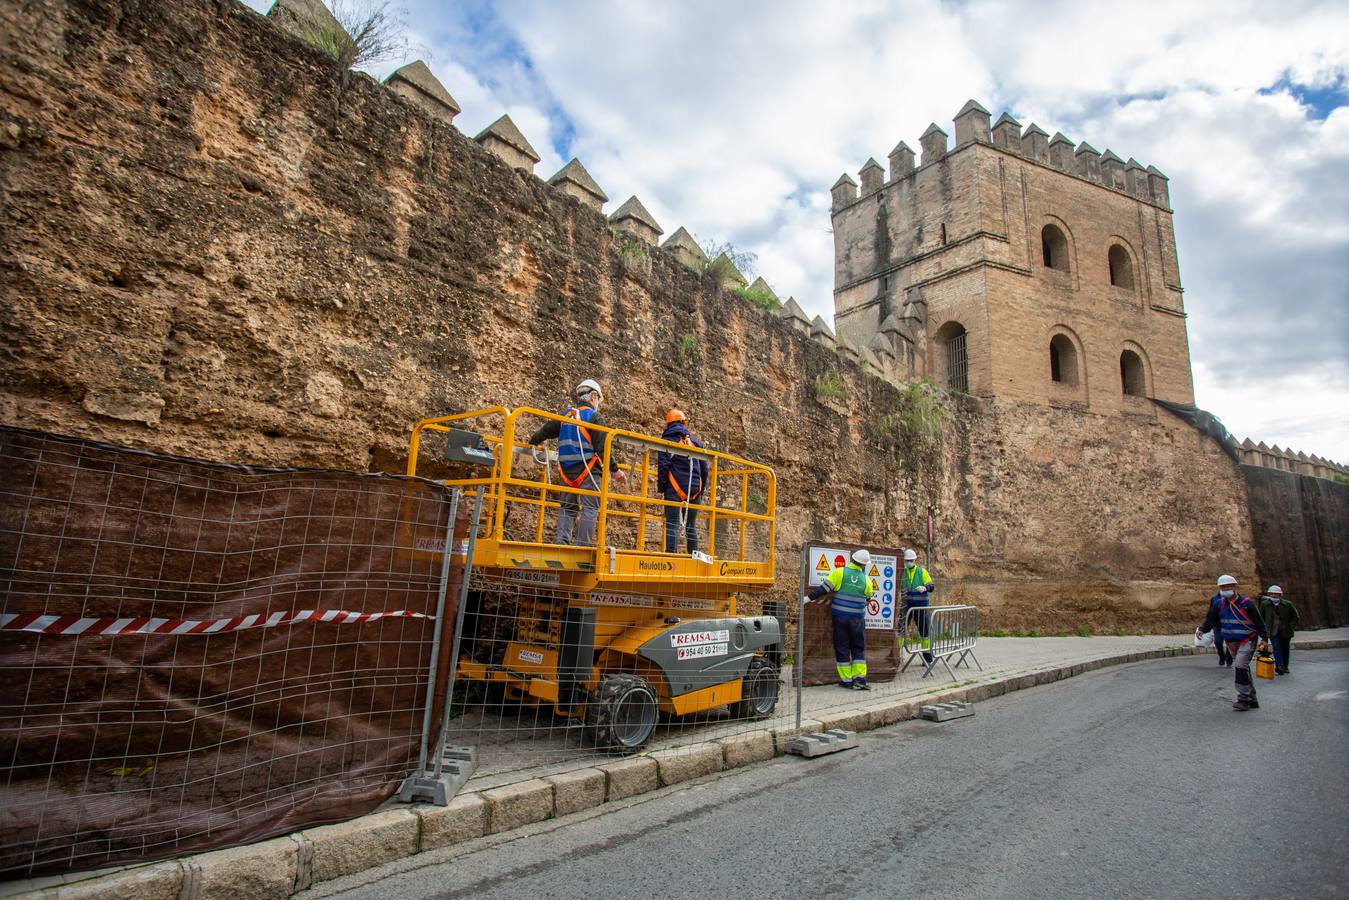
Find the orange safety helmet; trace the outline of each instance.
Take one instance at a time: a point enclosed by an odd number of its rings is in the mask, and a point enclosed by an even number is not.
[[[672,408],[667,411],[665,418],[665,425],[667,426],[675,422],[682,421],[687,423],[687,416],[681,410]]]

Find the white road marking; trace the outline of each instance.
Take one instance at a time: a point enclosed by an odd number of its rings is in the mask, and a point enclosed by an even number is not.
[[[1325,700],[1342,699],[1349,695],[1349,691],[1341,690],[1335,691],[1323,691],[1315,695],[1314,699],[1318,701]]]

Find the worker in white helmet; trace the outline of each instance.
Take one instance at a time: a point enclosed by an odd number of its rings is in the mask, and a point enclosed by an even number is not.
[[[917,564],[917,555],[913,549],[906,549],[903,554],[904,570],[901,579],[901,587],[906,609],[913,608],[922,610],[914,614],[920,636],[926,640],[929,636],[929,623],[930,613],[925,609],[931,605],[931,597],[936,588],[929,572],[923,567]],[[925,663],[932,664],[932,654],[925,650],[922,655]]]
[[[1219,603],[1210,607],[1204,622],[1196,632],[1201,635],[1211,630],[1216,630],[1215,641],[1224,641],[1234,660],[1237,699],[1233,705],[1233,710],[1242,711],[1260,708],[1250,673],[1250,661],[1257,647],[1257,636],[1261,646],[1267,647],[1269,642],[1265,624],[1255,603],[1237,591],[1237,581],[1232,575],[1224,574],[1217,579]]]
[[[1259,603],[1260,613],[1269,631],[1272,640],[1276,674],[1288,674],[1291,652],[1291,641],[1299,621],[1299,614],[1292,602],[1284,598],[1282,588],[1277,585],[1270,585]]]
[[[846,566],[832,569],[807,596],[807,602],[822,602],[832,595],[830,610],[839,687],[857,690],[870,690],[867,679],[865,615],[868,602],[877,590],[876,581],[866,575],[866,568],[872,560],[867,549],[857,549],[851,555],[851,560]]]
[[[566,421],[548,420],[527,440],[530,445],[536,446],[549,439],[558,439],[558,462],[562,483],[574,489],[598,492],[601,486],[598,467],[604,456],[610,433],[598,429],[608,425],[598,412],[604,396],[600,385],[592,379],[585,379],[572,392],[576,402],[563,413]],[[599,496],[561,492],[555,540],[556,544],[594,545]],[[610,458],[609,469],[620,486],[627,483],[626,473],[619,468],[617,460]]]

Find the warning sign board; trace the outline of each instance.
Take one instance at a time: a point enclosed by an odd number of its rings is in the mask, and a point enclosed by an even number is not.
[[[865,628],[875,630],[895,630],[897,615],[895,584],[893,577],[897,558],[892,555],[872,554],[872,564],[868,570],[868,575],[875,581],[877,589],[868,605]]]
[[[817,587],[831,570],[844,566],[847,561],[847,551],[836,548],[812,546],[808,550],[810,563],[809,568],[808,587]]]
[[[872,630],[895,630],[897,615],[895,584],[896,556],[872,553],[872,563],[867,568],[867,575],[875,582],[877,589],[868,604],[865,617],[865,628]],[[808,548],[807,579],[808,587],[817,587],[831,570],[846,565],[850,557],[850,551],[839,548],[813,545]]]

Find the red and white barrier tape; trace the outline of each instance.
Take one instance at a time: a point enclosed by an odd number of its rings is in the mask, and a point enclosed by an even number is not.
[[[309,621],[342,624],[357,624],[395,617],[429,619],[435,618],[419,612],[405,610],[359,613],[341,610],[300,610],[208,620],[188,620],[145,617],[129,618],[91,618],[34,614],[0,614],[0,631],[19,631],[32,633],[65,635],[188,634],[215,634],[255,628],[267,628]]]

